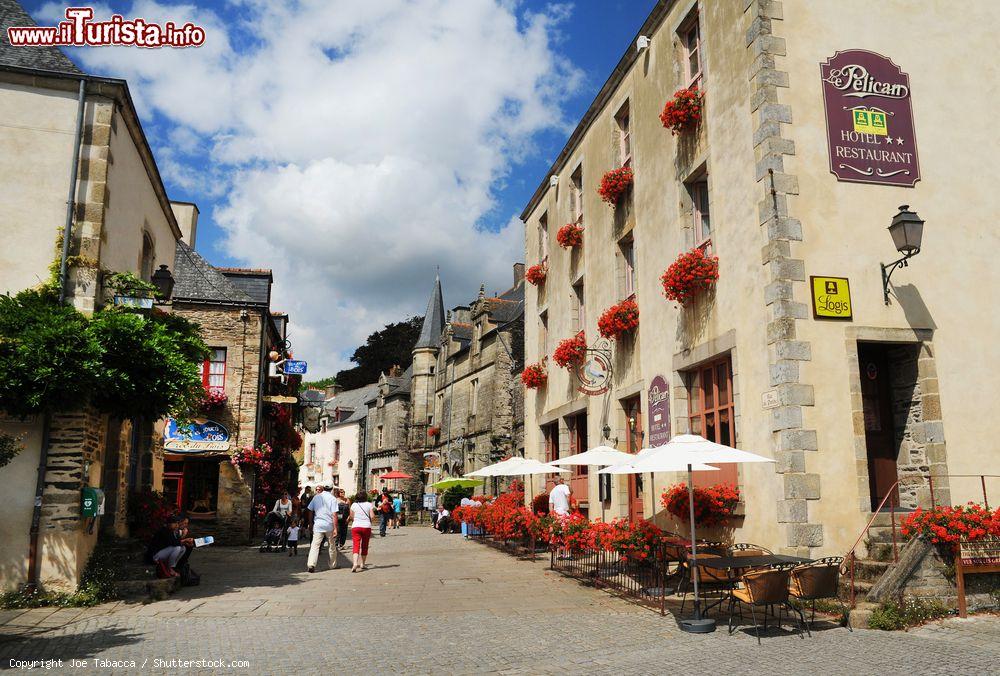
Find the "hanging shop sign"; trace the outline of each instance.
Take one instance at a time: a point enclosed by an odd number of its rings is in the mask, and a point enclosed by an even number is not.
[[[180,425],[174,418],[169,418],[164,429],[164,448],[173,452],[188,453],[194,453],[210,451],[227,451],[230,447],[230,434],[226,427],[219,423],[211,420],[199,421],[193,421],[188,424]]]
[[[286,375],[303,375],[307,373],[307,362],[299,360],[285,360],[283,363],[283,373]]]
[[[831,171],[839,181],[867,183],[912,187],[920,178],[909,79],[889,58],[866,50],[839,51],[820,66],[826,118]]]
[[[657,374],[652,381],[648,391],[648,442],[650,447],[656,447],[667,443],[670,438],[670,415],[669,386],[664,377]]]
[[[429,471],[439,469],[441,464],[441,457],[439,452],[430,452],[423,455],[423,468]]]
[[[265,403],[280,404],[297,404],[299,400],[296,396],[274,395],[267,395],[262,397],[262,399]]]
[[[611,357],[610,340],[601,337],[592,347],[587,349],[586,357],[575,369],[575,374],[579,384],[578,391],[589,396],[595,396],[607,392],[611,387],[613,371]]]
[[[849,283],[848,278],[834,277],[810,276],[814,317],[818,319],[833,319],[852,320],[852,311]]]

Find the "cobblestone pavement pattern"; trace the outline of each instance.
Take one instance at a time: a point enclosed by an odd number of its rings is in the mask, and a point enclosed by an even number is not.
[[[325,555],[316,574],[305,573],[305,555],[262,554],[250,548],[219,548],[196,552],[194,564],[202,576],[202,586],[182,590],[168,600],[146,605],[118,603],[85,610],[3,611],[0,615],[0,665],[10,669],[11,660],[87,659],[88,671],[109,673],[110,669],[95,667],[95,658],[146,663],[143,673],[182,673],[190,670],[155,666],[155,660],[248,660],[249,669],[211,668],[203,672],[309,673],[559,673],[658,673],[678,671],[719,675],[751,672],[783,674],[994,674],[1000,672],[1000,618],[990,617],[945,621],[902,634],[819,626],[804,640],[794,633],[769,630],[761,647],[746,629],[729,636],[723,628],[711,635],[693,636],[680,632],[672,616],[663,617],[547,570],[547,562],[520,561],[458,536],[443,536],[427,528],[410,527],[372,541],[371,570],[352,575],[345,555],[338,570],[327,570]]]

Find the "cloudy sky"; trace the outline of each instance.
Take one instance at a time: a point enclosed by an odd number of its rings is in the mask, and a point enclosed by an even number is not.
[[[517,217],[574,126],[640,26],[654,0],[583,0],[574,4],[508,0],[301,0],[297,2],[238,0],[173,3],[137,0],[95,4],[98,17],[113,12],[158,22],[194,22],[207,30],[206,45],[195,49],[90,48],[70,51],[70,56],[89,72],[127,79],[172,199],[196,202],[201,210],[197,249],[214,264],[272,268],[275,280],[273,307],[291,313],[291,337],[296,356],[310,361],[310,377],[327,376],[348,365],[352,349],[380,326],[423,311],[439,265],[448,307],[470,300],[483,282],[491,293],[510,286],[512,262],[523,260],[523,227]],[[25,2],[40,25],[55,25],[67,4]]]

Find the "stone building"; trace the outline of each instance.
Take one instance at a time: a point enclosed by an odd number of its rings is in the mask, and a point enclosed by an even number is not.
[[[348,495],[353,495],[357,490],[362,469],[361,456],[368,412],[368,401],[377,396],[379,384],[372,384],[359,388],[345,391],[335,387],[328,388],[319,404],[317,432],[304,434],[302,464],[299,471],[299,483],[301,487],[320,485],[328,485],[344,489]]]
[[[548,384],[526,395],[527,454],[544,460],[605,443],[631,452],[689,431],[774,458],[776,464],[725,467],[695,483],[737,482],[743,495],[733,538],[803,555],[844,554],[881,504],[928,505],[932,486],[939,505],[983,499],[980,475],[1000,475],[1000,454],[984,449],[979,420],[997,415],[1000,384],[986,375],[1000,363],[1000,321],[987,302],[1000,277],[994,258],[1000,237],[985,220],[998,198],[981,183],[1000,163],[983,139],[993,138],[992,113],[998,100],[982,66],[997,49],[990,27],[1000,21],[1000,6],[988,2],[967,13],[940,2],[919,11],[893,3],[664,0],[656,4],[524,209],[527,263],[547,266],[546,280],[526,294],[526,361],[548,359]],[[592,515],[664,517],[659,495],[680,476],[576,477],[577,496]],[[683,305],[665,299],[660,277],[680,254],[696,249],[718,258],[719,280]],[[886,229],[894,218],[913,219],[900,205],[909,205],[926,223],[918,255],[884,282],[882,266],[901,257]],[[701,123],[674,136],[659,118],[675,91],[694,86],[705,96]],[[616,340],[598,341],[598,319],[606,309],[631,297],[640,309],[639,327]],[[555,367],[551,359],[557,342],[586,331],[589,373]],[[597,192],[606,171],[628,166],[635,182],[613,208]],[[555,245],[556,232],[567,222],[584,226],[583,245],[567,250]],[[990,494],[1000,490],[997,478],[984,479]]]
[[[60,244],[68,225],[70,242],[65,301],[88,315],[110,299],[103,280],[110,272],[130,272],[148,281],[161,264],[173,269],[175,248],[181,233],[125,80],[87,75],[55,47],[13,48],[7,40],[6,27],[34,25],[28,13],[14,0],[0,0],[0,109],[4,127],[0,135],[0,186],[4,186],[0,228],[5,240],[0,250],[0,293],[16,293],[48,281],[54,259],[58,265]],[[46,459],[37,552],[38,580],[48,588],[74,589],[100,532],[126,533],[128,493],[150,482],[152,421],[119,419],[84,408],[52,415]],[[7,507],[0,528],[4,546],[0,561],[0,587],[10,589],[28,581],[30,536],[36,485],[45,432],[43,415],[25,421],[0,414],[0,432],[20,437],[25,449],[0,472]],[[81,494],[84,487],[102,488],[106,496],[105,513],[92,524],[81,518]]]
[[[273,398],[294,394],[295,382],[287,383],[269,373],[271,351],[287,356],[285,328],[288,317],[270,310],[272,271],[214,267],[193,249],[197,221],[195,209],[193,221],[182,221],[184,240],[177,243],[172,312],[197,323],[210,353],[203,366],[203,384],[207,391],[225,395],[225,402],[195,422],[217,426],[222,438],[213,442],[171,439],[171,427],[156,440],[153,486],[190,517],[198,531],[212,534],[219,543],[242,543],[254,532],[251,506],[255,503],[253,477],[246,476],[229,462],[230,455],[239,448],[271,440],[271,419],[266,413],[270,407],[291,405]]]

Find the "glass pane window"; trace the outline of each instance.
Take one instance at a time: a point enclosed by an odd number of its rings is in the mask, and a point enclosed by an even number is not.
[[[226,366],[226,348],[211,348],[208,357],[203,364],[202,373],[202,378],[203,386],[214,391],[222,392],[225,386]]]
[[[624,283],[624,296],[627,298],[635,294],[635,278],[634,247],[633,242],[629,242],[623,243],[621,247],[622,251]]]
[[[703,180],[692,184],[690,190],[692,205],[694,236],[696,245],[700,245],[710,238],[712,233],[711,228],[709,193],[707,181]]]
[[[685,34],[685,47],[687,67],[687,73],[690,85],[700,84],[701,77],[700,40],[700,25],[698,21],[695,21]]]

